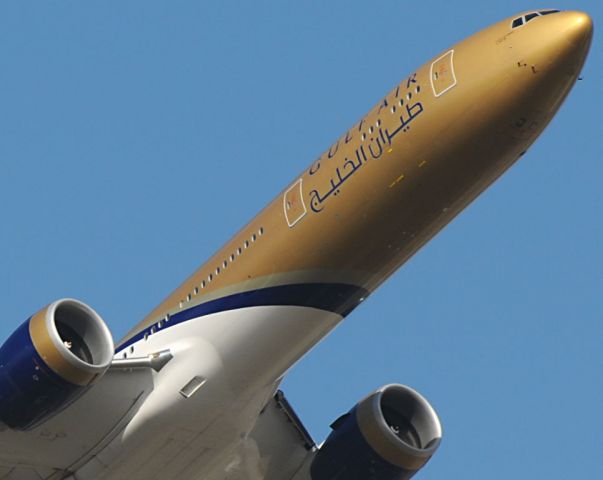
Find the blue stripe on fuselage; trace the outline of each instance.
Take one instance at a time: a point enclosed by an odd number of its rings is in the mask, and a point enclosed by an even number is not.
[[[304,306],[324,310],[346,316],[361,302],[368,296],[368,291],[364,288],[348,284],[316,283],[275,286],[230,295],[193,306],[173,314],[169,318],[169,322],[163,322],[161,330],[165,329],[192,319],[220,312],[254,306]],[[159,321],[123,341],[115,350],[118,352],[144,338],[145,334],[151,334],[151,329],[159,331]]]

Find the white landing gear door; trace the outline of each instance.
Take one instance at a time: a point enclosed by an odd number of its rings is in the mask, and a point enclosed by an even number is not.
[[[260,414],[253,430],[240,446],[241,456],[246,457],[248,461],[243,462],[248,467],[228,472],[227,480],[310,480],[309,467],[317,450],[316,446],[280,390],[269,402]]]

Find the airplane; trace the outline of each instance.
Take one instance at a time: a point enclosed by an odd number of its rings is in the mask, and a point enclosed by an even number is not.
[[[555,115],[578,78],[590,48],[594,24],[586,13],[548,9],[520,13],[497,23],[448,48],[403,79],[255,217],[116,344],[104,321],[90,306],[71,298],[57,300],[26,319],[0,347],[0,479],[95,480],[179,479],[280,480],[392,480],[411,478],[426,465],[441,444],[443,429],[434,407],[417,391],[402,384],[387,384],[368,394],[331,424],[331,433],[322,444],[316,444],[278,386],[291,367],[460,212],[522,156]]]

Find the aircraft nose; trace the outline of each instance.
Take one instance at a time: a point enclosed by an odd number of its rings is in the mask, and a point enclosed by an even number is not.
[[[586,13],[578,11],[572,11],[568,12],[564,12],[565,35],[570,44],[579,48],[587,48],[591,41],[593,32],[593,23],[591,17]]]
[[[588,14],[578,11],[568,11],[546,17],[542,25],[544,30],[537,32],[544,48],[540,51],[545,55],[541,59],[541,65],[544,69],[546,64],[554,71],[558,69],[573,76],[577,76],[583,65],[589,50],[593,33],[593,23],[591,18]]]

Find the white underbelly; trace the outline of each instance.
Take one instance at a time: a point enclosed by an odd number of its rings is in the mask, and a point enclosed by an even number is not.
[[[216,313],[171,326],[134,345],[134,356],[144,355],[165,349],[168,345],[174,357],[156,376],[153,390],[134,417],[107,447],[77,472],[75,478],[79,480],[103,479],[107,480],[168,479],[193,479],[228,478],[227,471],[236,451],[240,451],[242,441],[252,429],[260,411],[274,392],[275,387],[288,369],[342,319],[342,315],[307,307],[285,306],[258,306]]]

